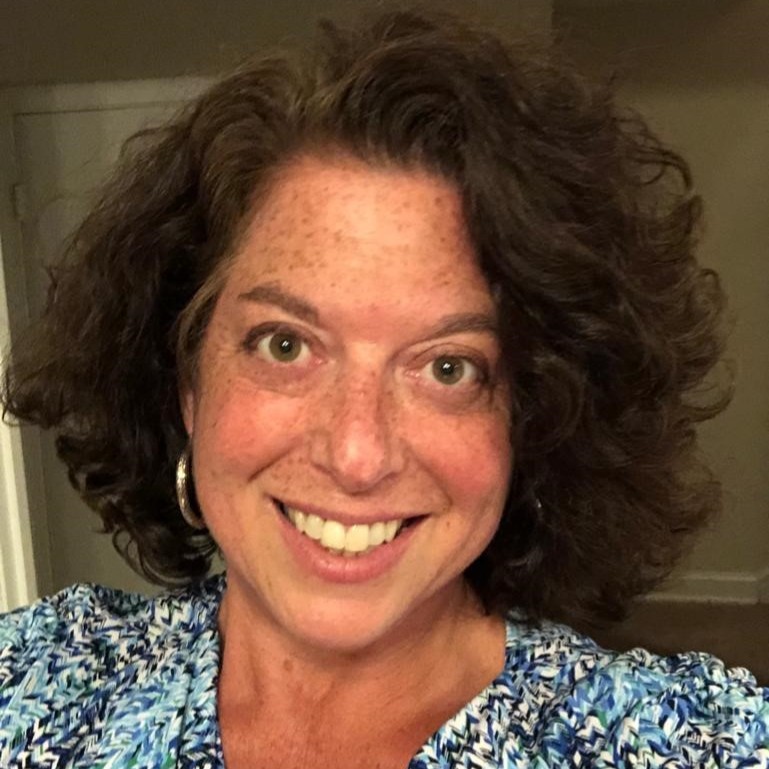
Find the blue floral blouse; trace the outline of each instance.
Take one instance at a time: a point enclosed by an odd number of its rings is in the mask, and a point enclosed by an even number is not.
[[[78,585],[0,618],[0,767],[82,767],[108,769],[185,767],[224,769],[216,709],[217,677],[220,663],[216,616],[225,581],[221,575],[186,590],[151,599],[91,585]],[[548,623],[536,628],[511,618],[507,625],[506,663],[499,676],[434,734],[411,760],[408,769],[598,767],[769,767],[769,693],[744,669],[726,670],[720,661],[707,655],[692,653],[660,658],[638,648],[622,654],[605,650],[566,627]]]

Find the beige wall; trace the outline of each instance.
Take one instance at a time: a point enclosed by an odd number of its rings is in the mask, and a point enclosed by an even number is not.
[[[521,27],[547,33],[552,22],[569,37],[574,55],[582,65],[599,72],[619,70],[624,96],[648,115],[653,125],[689,157],[709,211],[707,236],[701,254],[722,272],[736,318],[731,350],[741,369],[737,395],[728,412],[703,430],[704,446],[727,489],[726,510],[721,522],[702,540],[681,574],[712,572],[739,575],[754,574],[769,568],[769,348],[766,337],[769,326],[769,203],[769,33],[769,4],[764,0],[554,0],[435,0],[434,5],[465,8],[506,28]],[[344,19],[361,6],[360,0],[284,0],[270,4],[264,0],[132,0],[10,0],[0,4],[0,85],[128,79],[214,73],[262,45],[307,34],[320,14]]]
[[[735,320],[729,351],[738,366],[737,393],[729,411],[702,429],[703,446],[726,487],[726,508],[720,521],[703,537],[682,572],[762,573],[769,569],[769,191],[769,4],[764,0],[700,0],[601,2],[556,0],[553,19],[580,63],[597,72],[618,71],[623,96],[647,116],[653,126],[690,160],[697,186],[706,201],[707,225],[701,252],[704,261],[720,270]]]
[[[318,18],[324,16],[343,21],[356,17],[361,8],[387,6],[388,2],[367,3],[354,0],[122,0],[6,0],[0,4],[0,84],[75,82],[212,74],[235,63],[260,46],[273,45],[286,39],[309,34]],[[423,5],[464,10],[483,19],[492,19],[501,27],[549,31],[551,0],[434,0]]]
[[[294,36],[307,35],[321,14],[346,21],[364,5],[360,0],[334,0],[328,2],[245,0],[131,0],[11,0],[0,4],[0,85],[24,86],[102,82],[99,86],[32,90],[46,99],[15,119],[14,131],[20,176],[25,181],[27,216],[22,226],[27,263],[27,289],[33,309],[39,307],[41,271],[29,263],[44,256],[52,257],[63,235],[82,212],[78,207],[116,153],[116,139],[134,132],[151,111],[147,106],[106,110],[106,95],[119,93],[118,102],[124,103],[126,88],[140,87],[133,97],[161,108],[160,82],[115,86],[116,81],[167,78],[182,75],[207,75],[227,67],[255,49]],[[151,589],[117,560],[107,538],[93,535],[98,520],[75,495],[55,454],[51,435],[43,436],[40,460],[33,463],[36,476],[28,485],[36,495],[31,503],[40,591],[48,592],[85,579],[128,589]],[[501,5],[493,0],[435,0],[432,4],[447,8],[461,8],[485,20],[494,19],[501,29],[521,29],[549,36],[550,0],[514,0]],[[74,93],[103,107],[98,110],[88,106],[61,107]],[[15,280],[23,293],[24,279]],[[54,102],[62,109],[51,112]],[[165,91],[174,90],[167,81]]]

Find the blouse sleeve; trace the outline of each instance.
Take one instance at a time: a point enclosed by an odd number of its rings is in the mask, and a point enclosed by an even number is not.
[[[19,645],[20,625],[28,610],[18,609],[12,612],[0,615],[0,716],[4,711],[3,704],[4,698],[18,674],[18,668],[17,659],[19,651]]]
[[[574,727],[573,764],[606,769],[617,767],[769,767],[769,690],[758,686],[753,675],[741,668],[727,669],[719,660],[708,655],[691,653],[659,658],[639,648],[615,657],[575,684],[565,701],[561,701],[561,715]]]

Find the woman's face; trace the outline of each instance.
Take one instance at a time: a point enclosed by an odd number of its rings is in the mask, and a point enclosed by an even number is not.
[[[185,417],[193,442],[194,477],[199,505],[228,565],[228,590],[246,597],[254,616],[305,644],[342,650],[357,650],[461,604],[463,571],[484,549],[498,526],[511,472],[508,387],[502,379],[495,306],[468,239],[458,193],[451,184],[426,172],[374,167],[352,159],[322,160],[310,157],[297,160],[275,182],[240,243],[202,344],[196,390],[185,398]]]

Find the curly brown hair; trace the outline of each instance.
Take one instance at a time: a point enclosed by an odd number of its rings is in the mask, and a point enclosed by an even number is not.
[[[457,184],[478,259],[499,301],[504,346],[513,394],[515,467],[502,525],[466,576],[489,610],[502,612],[515,605],[529,616],[590,620],[620,617],[630,598],[648,590],[668,573],[689,537],[719,505],[719,487],[697,458],[695,425],[725,407],[727,394],[704,385],[720,355],[722,296],[717,276],[696,263],[693,249],[701,207],[684,160],[660,144],[640,118],[616,108],[611,88],[586,84],[554,50],[509,43],[454,18],[400,10],[350,31],[325,23],[312,51],[257,58],[212,87],[166,126],[144,132],[130,142],[99,203],[77,230],[62,261],[54,267],[47,313],[15,349],[3,383],[5,412],[54,430],[71,481],[136,568],[155,583],[176,584],[205,575],[216,547],[208,535],[189,528],[175,509],[174,465],[187,440],[180,412],[179,387],[194,382],[197,351],[221,285],[221,276],[247,216],[279,167],[302,153],[340,149],[366,161],[430,169]]]

